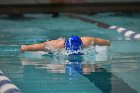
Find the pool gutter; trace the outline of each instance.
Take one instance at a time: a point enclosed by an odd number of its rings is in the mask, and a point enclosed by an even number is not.
[[[97,2],[93,3],[23,3],[15,4],[17,3],[0,4],[0,14],[16,14],[33,13],[61,13],[59,12],[64,13],[83,13],[90,14],[100,12],[140,12],[140,2],[136,1],[138,2],[109,2],[95,3]]]

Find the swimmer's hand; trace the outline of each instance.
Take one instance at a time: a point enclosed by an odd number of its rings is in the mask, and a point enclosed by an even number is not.
[[[109,41],[108,46],[111,46],[111,41]]]
[[[25,49],[26,45],[22,45],[20,49],[21,53],[22,52],[26,51],[26,47]]]

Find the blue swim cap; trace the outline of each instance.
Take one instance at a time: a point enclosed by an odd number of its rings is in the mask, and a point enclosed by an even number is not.
[[[82,45],[83,43],[81,39],[79,38],[81,37],[75,36],[71,36],[70,38],[65,41],[65,44],[66,50],[70,50],[72,52],[77,51],[82,49]]]

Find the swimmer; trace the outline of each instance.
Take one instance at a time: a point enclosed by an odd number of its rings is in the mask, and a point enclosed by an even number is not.
[[[60,40],[53,40],[47,41],[43,43],[28,45],[23,45],[21,46],[21,50],[22,52],[27,51],[49,51],[48,47],[47,49],[48,46],[54,49],[62,49],[64,48],[69,51],[73,52],[81,50],[84,48],[86,48],[93,45],[94,45],[110,46],[111,44],[112,43],[108,40],[103,39],[99,38],[91,37],[81,37],[81,38],[78,36],[71,36],[71,37],[65,40],[66,39]]]

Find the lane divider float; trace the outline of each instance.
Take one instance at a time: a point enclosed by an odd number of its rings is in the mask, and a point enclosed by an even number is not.
[[[0,71],[0,93],[22,93],[19,88],[18,88],[13,84],[11,80],[4,75],[2,71]]]
[[[132,39],[140,39],[140,34],[139,34],[135,32],[122,27],[114,26],[110,26],[109,29],[115,30],[124,36],[129,38]]]
[[[70,14],[69,13],[65,14],[65,15],[71,18],[79,19],[86,22],[90,23],[95,24],[99,27],[107,29],[115,30],[119,33],[126,37],[130,38],[131,40],[135,39],[139,39],[140,41],[140,34],[135,32],[122,27],[111,25],[101,22],[95,20],[90,18],[85,17],[75,14]]]

